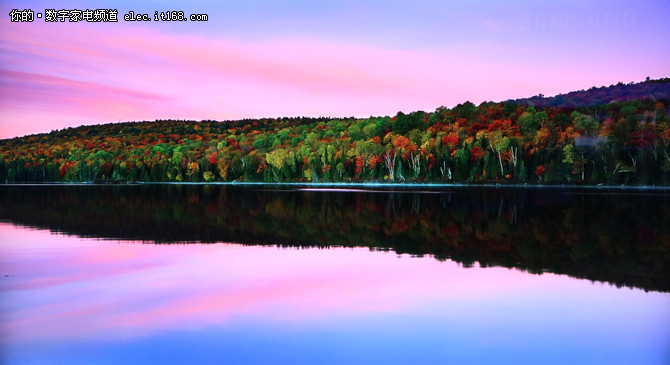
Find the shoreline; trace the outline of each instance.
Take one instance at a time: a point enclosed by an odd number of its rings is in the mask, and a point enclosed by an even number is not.
[[[472,188],[479,189],[529,189],[534,190],[541,189],[564,190],[634,191],[670,191],[670,186],[613,185],[577,185],[555,184],[512,184],[490,183],[388,183],[366,182],[348,182],[344,183],[324,182],[311,183],[301,182],[268,183],[264,182],[104,182],[41,182],[37,183],[12,183],[0,184],[0,186],[9,186],[13,187],[24,186],[130,186],[155,185],[216,186],[256,186],[279,187],[302,187],[306,189],[325,191],[332,190],[345,191],[349,188],[365,189],[370,188],[396,188],[409,190],[430,188],[445,189],[453,188],[462,189]]]

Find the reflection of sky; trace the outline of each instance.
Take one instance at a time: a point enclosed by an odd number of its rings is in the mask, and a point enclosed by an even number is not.
[[[32,2],[4,1],[0,7],[0,71],[0,139],[86,124],[132,120],[179,119],[233,119],[286,116],[365,117],[372,115],[393,115],[398,111],[433,110],[442,105],[452,107],[467,100],[477,102],[562,93],[586,88],[668,76],[670,55],[667,45],[670,23],[666,19],[670,6],[666,0],[614,1],[487,1],[401,0],[349,1],[195,1],[95,2],[95,8],[117,9],[120,19],[131,10],[153,16],[154,11],[177,10],[209,14],[209,22],[128,22],[83,24],[79,23],[10,23],[10,9],[84,9],[94,7],[88,1]]]
[[[157,246],[115,241],[103,241],[51,235],[47,232],[16,229],[7,223],[0,224],[2,354],[9,364],[58,359],[63,362],[128,363],[156,362],[307,363],[408,363],[446,361],[457,363],[509,360],[519,363],[661,363],[670,335],[670,299],[669,294],[647,293],[553,275],[531,275],[505,268],[463,269],[451,262],[404,257],[361,249],[295,250],[222,244]]]

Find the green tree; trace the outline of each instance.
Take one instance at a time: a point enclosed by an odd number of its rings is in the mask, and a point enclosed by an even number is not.
[[[539,127],[539,124],[536,118],[534,113],[527,111],[518,117],[518,124],[523,135],[528,138],[531,138],[535,136]]]
[[[582,114],[575,110],[571,115],[575,129],[579,130],[582,134],[586,136],[590,136],[594,135],[597,131],[599,127],[598,123],[594,121],[592,117]]]
[[[399,111],[395,117],[395,121],[392,126],[393,132],[403,135],[407,133],[411,130],[416,128],[420,128],[422,123],[421,112],[414,112],[409,114],[405,114]]]

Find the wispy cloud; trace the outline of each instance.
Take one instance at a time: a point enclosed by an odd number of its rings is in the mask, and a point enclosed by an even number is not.
[[[520,35],[516,25],[496,20],[486,13],[470,22],[455,16],[475,12],[461,7],[448,17],[432,16],[425,21],[438,23],[424,27],[415,19],[395,26],[421,30],[434,46],[410,47],[361,41],[345,31],[341,37],[328,37],[323,31],[334,31],[332,25],[315,33],[298,33],[277,28],[275,36],[243,38],[221,33],[181,32],[155,24],[108,23],[80,24],[35,22],[30,24],[12,23],[3,18],[0,23],[0,139],[75,125],[124,120],[185,119],[228,119],[287,116],[348,116],[391,115],[399,111],[432,110],[442,105],[450,106],[466,101],[502,100],[543,93],[547,95],[616,82],[663,76],[669,64],[657,58],[613,57],[611,48],[599,50],[598,45],[575,42],[568,49],[565,43],[545,42]],[[454,22],[468,32],[460,42],[450,28],[440,27],[444,22]],[[385,24],[376,21],[375,31],[383,31]],[[444,43],[435,42],[440,37],[452,40]],[[415,31],[416,42],[424,42]],[[353,19],[366,18],[364,12]],[[426,12],[433,6],[425,3]],[[373,11],[366,8],[356,8],[360,11]]]

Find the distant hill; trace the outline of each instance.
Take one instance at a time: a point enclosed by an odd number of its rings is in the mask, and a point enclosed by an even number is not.
[[[670,78],[632,84],[620,84],[560,95],[475,104],[466,101],[453,108],[440,107],[432,112],[421,111],[366,118],[271,118],[228,121],[177,121],[131,122],[84,126],[0,141],[0,182],[61,182],[194,181],[216,182],[237,181],[286,182],[370,182],[514,183],[670,185]]]
[[[649,80],[639,83],[629,83],[627,84],[619,83],[615,85],[596,87],[595,86],[587,90],[583,90],[575,91],[550,97],[545,97],[542,95],[526,98],[511,100],[506,101],[522,105],[533,105],[537,108],[554,107],[570,107],[574,108],[605,104],[612,102],[623,102],[633,100],[659,100],[670,99],[670,78],[663,78],[656,80]]]

